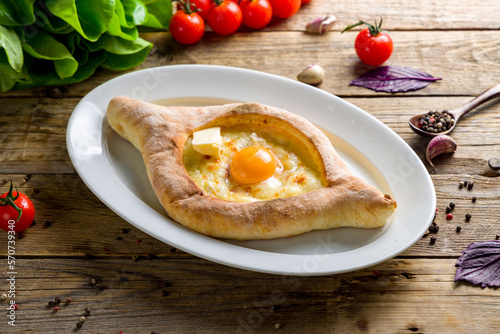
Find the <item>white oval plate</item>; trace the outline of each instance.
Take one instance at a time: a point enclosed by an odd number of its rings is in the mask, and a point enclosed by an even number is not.
[[[69,121],[67,132],[67,148],[73,164],[82,179],[95,195],[126,221],[159,240],[197,256],[219,263],[243,269],[274,274],[319,275],[342,273],[368,267],[394,257],[418,241],[432,222],[436,205],[434,186],[426,169],[416,154],[397,134],[368,113],[329,93],[293,80],[252,70],[219,66],[199,65],[175,65],[141,70],[117,77],[95,88],[77,105]],[[395,198],[399,206],[390,222],[380,229],[365,229],[343,228],[311,232],[299,236],[274,240],[241,242],[215,239],[189,230],[169,218],[155,196],[148,180],[142,158],[136,149],[110,129],[105,116],[108,103],[113,96],[129,96],[150,102],[191,105],[210,104],[228,101],[257,102],[282,108],[305,117],[327,132],[339,154],[354,173]]]

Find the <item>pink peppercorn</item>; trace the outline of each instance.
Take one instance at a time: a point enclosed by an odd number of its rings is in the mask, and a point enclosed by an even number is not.
[[[450,213],[448,214],[447,214],[446,218],[447,220],[451,220],[453,217],[454,216]]]
[[[57,307],[56,305],[53,310],[55,312],[57,312],[59,309],[58,305]]]

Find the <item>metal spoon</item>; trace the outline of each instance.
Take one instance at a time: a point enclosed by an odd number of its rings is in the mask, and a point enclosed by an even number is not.
[[[482,104],[500,95],[500,84],[496,84],[475,98],[464,105],[458,108],[448,111],[448,112],[454,120],[454,124],[448,130],[441,132],[435,133],[427,132],[419,128],[418,125],[421,116],[425,115],[428,113],[418,114],[410,118],[409,123],[411,129],[416,133],[423,136],[430,137],[434,137],[436,136],[450,133],[455,127],[459,120],[470,111]]]

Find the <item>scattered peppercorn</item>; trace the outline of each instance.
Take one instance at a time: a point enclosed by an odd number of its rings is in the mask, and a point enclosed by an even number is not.
[[[69,305],[71,302],[72,301],[71,298],[67,298],[65,302],[65,305]]]
[[[456,228],[456,232],[459,233],[461,230],[461,226],[457,226]]]
[[[61,301],[62,300],[58,297],[55,297],[55,300],[54,300],[57,306],[58,305],[59,305]]]
[[[142,241],[143,240],[139,239],[138,238],[137,243],[141,243]]]
[[[130,230],[126,228],[123,228],[122,231],[123,234],[125,234],[129,233]]]
[[[139,256],[134,256],[136,255],[132,256],[131,260],[132,259],[135,263],[136,262],[139,260]]]
[[[91,281],[91,285],[95,285],[96,283],[96,279],[92,278]]]
[[[477,200],[477,197],[473,196],[475,197],[472,197],[472,201],[474,204]]]
[[[51,307],[56,305],[55,302],[51,300],[51,301],[48,302],[48,305]]]
[[[467,181],[462,182],[464,183],[464,187],[467,187],[469,182]]]
[[[500,239],[500,235],[498,234],[496,234],[496,240],[499,240]]]
[[[79,330],[83,325],[81,322],[77,322],[76,325],[76,326]]]
[[[275,325],[275,329],[280,329],[282,325],[280,323],[276,323]]]
[[[455,206],[455,203],[454,202],[450,202],[449,205],[450,209],[453,210],[454,210]]]
[[[48,228],[49,227],[52,225],[52,222],[48,220],[46,222],[45,220],[44,226]]]
[[[465,221],[468,222],[469,222],[471,218],[471,214],[466,214],[465,217]]]
[[[86,319],[85,316],[81,316],[79,320],[81,323],[85,322]]]
[[[119,241],[120,241],[124,238],[120,237],[115,238]]]
[[[373,277],[379,277],[380,276],[380,272],[377,270],[376,269],[373,273]]]
[[[53,312],[56,313],[59,309],[58,305],[57,307],[56,305],[53,309]]]
[[[85,310],[84,316],[89,316],[91,312],[90,308],[88,307],[86,307]]]
[[[464,186],[464,181],[460,181],[459,184],[459,188],[463,188]]]
[[[468,186],[467,187],[468,190],[471,190],[473,188],[474,184],[474,182],[469,182]]]
[[[429,232],[432,233],[437,233],[439,230],[439,226],[436,226],[438,225],[434,222],[432,222],[432,223],[429,227]]]
[[[34,219],[30,226],[31,227],[35,226],[37,224],[35,220]]]
[[[449,213],[453,210],[449,207],[446,207],[445,212],[447,213]]]
[[[17,304],[13,304],[14,308],[14,310],[17,310],[18,309],[18,305]]]
[[[447,221],[448,220],[451,220],[453,217],[454,216],[450,213],[449,212],[446,216]]]
[[[435,244],[437,238],[435,237],[437,236],[432,236],[430,239],[430,243],[431,245]]]

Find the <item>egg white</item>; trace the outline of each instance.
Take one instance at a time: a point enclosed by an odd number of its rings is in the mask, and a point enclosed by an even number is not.
[[[298,195],[323,187],[320,173],[302,162],[298,155],[293,152],[293,148],[283,138],[279,140],[270,136],[249,131],[243,131],[239,129],[229,129],[221,128],[222,141],[219,145],[219,156],[206,156],[195,151],[191,143],[192,137],[188,138],[184,148],[183,161],[188,174],[201,189],[207,194],[221,199],[240,202],[263,200]],[[244,148],[259,145],[272,151],[279,161],[275,174],[266,180],[256,183],[243,185],[236,182],[230,177],[229,166],[235,153]]]

